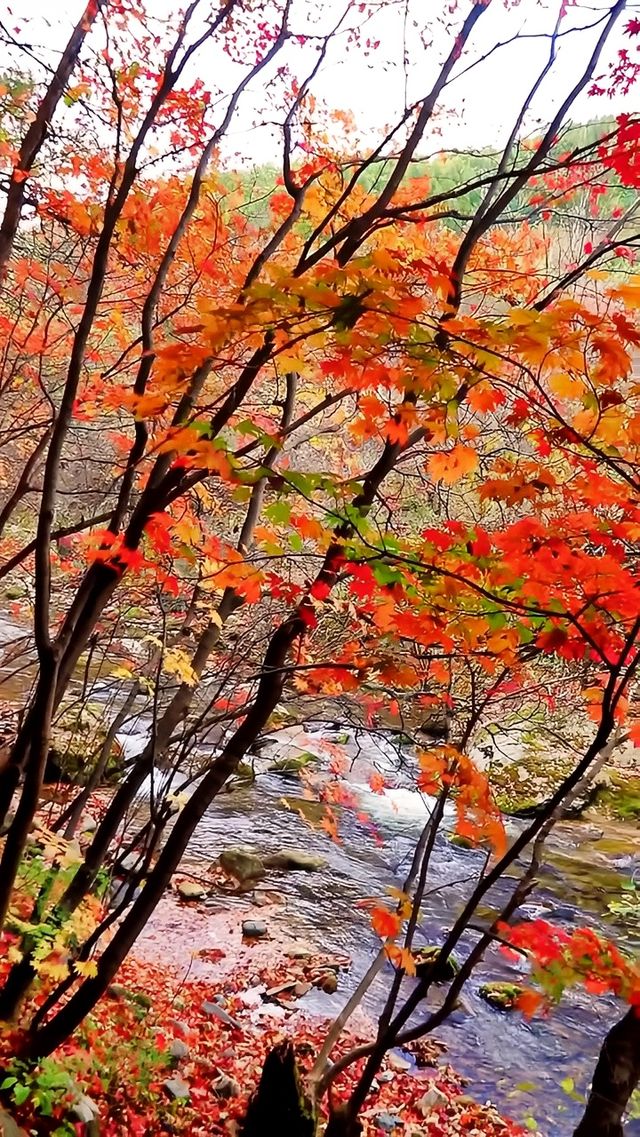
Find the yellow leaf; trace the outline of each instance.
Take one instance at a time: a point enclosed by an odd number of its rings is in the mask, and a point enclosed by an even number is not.
[[[96,960],[88,960],[83,962],[77,961],[74,965],[74,969],[77,974],[85,978],[92,978],[96,976],[98,969]]]

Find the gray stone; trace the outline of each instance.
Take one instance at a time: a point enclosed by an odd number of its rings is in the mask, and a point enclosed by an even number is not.
[[[181,1038],[177,1038],[172,1041],[169,1052],[172,1059],[179,1062],[188,1058],[190,1052],[187,1044]]]
[[[177,1100],[187,1100],[190,1095],[190,1089],[187,1083],[178,1074],[176,1076],[164,1082],[164,1088],[172,1099]]]
[[[390,1133],[402,1124],[399,1116],[389,1113],[382,1113],[375,1116],[375,1123],[378,1128]]]
[[[82,834],[89,834],[95,832],[98,826],[97,820],[91,815],[87,813],[82,815],[79,824],[79,829]]]
[[[405,1072],[412,1069],[412,1063],[398,1052],[392,1051],[387,1056],[387,1064],[394,1072]]]
[[[211,1087],[216,1096],[223,1098],[234,1098],[240,1096],[240,1085],[235,1079],[222,1073],[218,1078],[214,1080]]]
[[[240,1024],[225,1010],[215,1002],[205,1000],[201,1006],[201,1011],[208,1016],[216,1019],[226,1025],[237,1029],[241,1029]]]
[[[244,884],[262,879],[265,874],[265,867],[261,858],[249,850],[241,848],[232,848],[225,850],[219,855],[218,862],[223,871],[239,883]]]
[[[249,919],[242,922],[242,933],[244,937],[252,939],[262,938],[266,936],[268,931],[267,925],[264,921]]]
[[[71,1108],[71,1112],[77,1120],[86,1123],[99,1116],[99,1107],[95,1101],[85,1094],[80,1094],[74,1102]]]
[[[303,941],[296,941],[284,946],[283,950],[285,955],[292,959],[304,959],[312,957],[317,953],[316,948],[312,945]]]
[[[21,1129],[12,1117],[0,1108],[0,1134],[4,1137],[26,1137],[25,1130]]]
[[[299,849],[283,849],[264,858],[264,863],[267,868],[283,871],[303,871],[312,872],[322,870],[327,864],[326,859]]]
[[[207,893],[206,887],[196,882],[190,881],[180,881],[177,886],[177,891],[180,898],[186,901],[196,901],[205,897]]]
[[[434,1110],[448,1105],[448,1100],[446,1095],[435,1086],[432,1086],[422,1097],[417,1100],[416,1107],[425,1119]]]

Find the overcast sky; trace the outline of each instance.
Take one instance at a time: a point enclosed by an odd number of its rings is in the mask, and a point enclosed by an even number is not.
[[[457,73],[467,71],[448,87],[423,146],[424,153],[447,147],[471,148],[499,143],[510,128],[517,110],[549,54],[549,35],[558,16],[559,3],[546,0],[494,1],[479,21],[469,48],[457,65]],[[406,100],[414,101],[428,90],[468,8],[468,0],[460,0],[457,11],[432,0],[393,0],[367,23],[365,35],[381,44],[366,60],[344,37],[335,40],[313,90],[332,109],[348,109],[354,114],[360,136],[367,141],[395,116]],[[600,29],[570,31],[592,23],[609,8],[602,0],[573,4],[568,2],[556,64],[540,92],[527,122],[530,128],[547,119],[574,84],[590,54]],[[51,61],[83,7],[79,0],[0,0],[4,23],[23,29],[20,36],[40,45],[44,56]],[[269,104],[262,80],[254,91],[244,95],[228,138],[228,159],[261,162],[278,159],[275,127],[263,124]],[[346,0],[294,0],[291,27],[297,32],[329,28]],[[625,98],[581,96],[571,116],[578,121],[638,108],[640,87]],[[200,56],[197,71],[206,82],[210,72],[221,86],[231,89],[236,73],[219,53],[205,47]],[[622,32],[634,8],[622,17],[596,72],[604,72],[622,44],[640,61],[637,44]],[[171,0],[147,0],[147,11],[159,18],[176,9]],[[476,67],[468,67],[498,44],[504,44]],[[305,49],[297,49],[303,74]],[[316,18],[319,7],[323,10],[320,24]],[[271,5],[262,5],[266,16]]]

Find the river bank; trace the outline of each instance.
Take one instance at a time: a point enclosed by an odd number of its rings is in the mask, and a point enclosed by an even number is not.
[[[161,904],[154,921],[113,984],[76,1036],[29,1076],[11,1064],[13,1036],[7,1031],[0,1039],[0,1058],[9,1077],[3,1084],[12,1119],[5,1118],[8,1133],[20,1137],[30,1133],[84,1137],[164,1137],[185,1133],[198,1137],[235,1137],[268,1051],[284,1038],[291,1038],[301,1070],[309,1069],[320,1047],[330,1020],[325,1015],[304,1013],[290,983],[311,987],[314,971],[330,972],[336,963],[319,948],[299,941],[282,942],[273,934],[258,942],[248,942],[233,912],[212,913],[169,894]],[[388,1054],[362,1114],[363,1137],[457,1137],[521,1137],[524,1131],[466,1092],[466,1082],[447,1062],[445,1048],[432,1041],[416,1046],[412,1055]],[[371,1037],[362,1016],[336,1046],[335,1057]],[[343,1073],[335,1083],[336,1100],[347,1095],[362,1067],[360,1062]],[[29,1087],[30,1096],[24,1101],[21,1086]],[[185,962],[187,944],[193,949]]]

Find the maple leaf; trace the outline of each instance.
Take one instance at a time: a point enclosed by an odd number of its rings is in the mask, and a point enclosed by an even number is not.
[[[458,442],[451,451],[444,451],[430,456],[427,463],[428,472],[435,481],[442,481],[446,484],[451,485],[459,481],[462,477],[475,471],[478,465],[478,454],[475,448]]]
[[[372,905],[370,908],[370,919],[373,930],[383,939],[392,939],[397,936],[402,925],[402,920],[401,916],[381,905]]]

